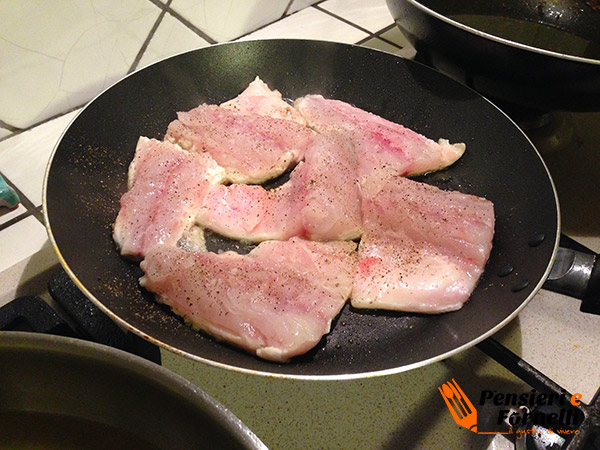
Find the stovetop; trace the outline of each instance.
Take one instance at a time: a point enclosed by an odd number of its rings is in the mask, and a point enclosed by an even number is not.
[[[79,109],[110,82],[143,65],[181,51],[231,39],[298,37],[322,39],[365,45],[407,57],[415,55],[392,22],[384,1],[328,0],[323,2],[287,1],[276,15],[272,10],[252,22],[257,31],[241,28],[232,16],[222,30],[226,37],[213,38],[192,2],[173,0],[164,4],[149,0],[138,0],[119,7],[123,23],[105,22],[119,27],[121,40],[93,41],[91,31],[102,22],[100,14],[87,24],[84,11],[77,18],[81,42],[107,56],[107,65],[90,65],[85,53],[58,48],[62,45],[73,46],[73,42],[45,33],[42,39],[53,43],[41,51],[32,44],[36,19],[60,23],[59,11],[30,15],[26,34],[10,29],[15,35],[0,45],[9,62],[0,68],[0,82],[3,92],[15,93],[0,100],[0,173],[16,189],[23,202],[14,210],[0,209],[0,306],[22,296],[36,296],[61,311],[47,287],[60,271],[58,260],[48,243],[41,212],[43,175],[52,148]],[[471,433],[455,423],[438,389],[453,379],[470,398],[478,400],[482,392],[527,393],[532,388],[476,347],[447,360],[401,374],[349,381],[304,381],[266,378],[231,372],[194,362],[162,350],[157,358],[150,347],[150,357],[192,381],[228,407],[272,449],[298,448],[425,449],[433,448],[488,449],[512,448],[517,435],[487,435]],[[494,338],[571,393],[580,393],[582,402],[590,402],[600,384],[600,317],[581,313],[578,300],[543,290]],[[600,113],[577,113],[566,115],[573,122],[576,138],[568,148],[542,154],[555,183],[561,206],[562,232],[600,253],[600,162],[596,148],[600,138]],[[0,4],[0,14],[16,22],[29,12],[12,5]],[[24,105],[19,89],[30,89],[36,100]],[[48,57],[40,72],[35,72],[40,54]],[[123,61],[119,60],[103,46],[111,46]],[[125,336],[119,345],[128,345],[129,337]],[[30,53],[21,52],[30,45]],[[62,78],[53,75],[57,69]]]

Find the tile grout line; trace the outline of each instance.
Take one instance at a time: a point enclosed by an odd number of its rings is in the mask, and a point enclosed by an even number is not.
[[[406,48],[394,42],[389,39],[381,35],[393,29],[397,25],[392,24],[372,34],[372,36],[367,37],[360,40],[355,43],[357,45],[362,45],[372,39],[378,39],[400,50]]]
[[[288,0],[288,3],[283,13],[282,17],[284,17],[286,16],[294,1],[295,0]]]
[[[329,15],[343,22],[368,34],[368,36],[360,40],[355,43],[357,45],[361,45],[373,38],[379,39],[399,49],[405,48],[386,38],[381,35],[395,28],[396,24],[393,23],[376,32],[372,32],[348,20],[319,6],[319,3],[311,6],[312,7]]]
[[[389,39],[382,36],[382,34],[386,33],[391,30],[395,29],[398,26],[394,23],[390,25],[377,32],[375,37],[379,39],[400,49],[402,49],[407,48],[396,43]]]
[[[11,226],[32,215],[42,222],[44,224],[43,218],[43,214],[41,214],[41,207],[36,207],[15,184],[8,179],[3,173],[2,176],[5,180],[7,184],[11,186],[19,197],[21,206],[25,207],[26,211],[10,220],[0,225],[0,231],[1,231]]]
[[[354,23],[349,20],[342,17],[323,8],[317,4],[313,5],[311,5],[311,7],[326,14],[339,20],[353,27],[358,29],[363,32],[368,34],[370,38],[371,37],[374,37],[374,33]]]
[[[20,222],[28,217],[32,216],[33,214],[32,212],[27,210],[21,214],[9,220],[4,223],[0,224],[0,232],[6,229],[15,224]]]
[[[310,4],[298,10],[291,14],[289,14],[289,10],[294,2],[294,0],[290,0],[282,16],[279,20],[289,15],[291,15],[302,10],[303,9],[307,9],[318,4],[323,3],[328,0],[320,0],[312,4]]]
[[[207,41],[210,45],[218,44],[218,41],[217,41],[195,26],[191,22],[175,11],[172,8],[168,7],[168,13],[172,16],[178,20],[185,26],[203,39]]]
[[[161,11],[143,43],[130,66],[127,74],[132,73],[137,67],[149,45],[156,31],[160,25],[167,11],[172,0],[170,0],[164,5],[160,4]],[[149,1],[156,6],[159,6],[156,2],[152,0]]]
[[[164,3],[160,0],[148,0],[148,1],[156,6],[161,9],[165,9],[169,7],[173,0],[168,0],[166,1],[168,2]]]
[[[233,41],[237,41],[251,34],[270,26],[279,21],[288,17],[292,16],[297,13],[303,10],[309,10],[307,9],[312,8],[317,4],[310,5],[298,11],[296,11],[290,14],[286,14],[292,4],[290,3],[280,18],[264,25],[260,27],[248,32],[231,40]],[[322,3],[327,0],[323,0],[317,3]],[[314,8],[317,9],[319,8]]]
[[[206,33],[199,29],[186,19],[178,13],[169,8],[169,13],[177,19],[184,25],[204,39],[212,45],[220,43],[206,34]],[[271,25],[288,16],[287,12],[288,12],[294,0],[289,0],[289,2],[281,16],[277,19],[273,21],[242,35],[235,37],[230,41],[235,41],[240,39],[250,34],[260,30]]]
[[[15,127],[1,120],[0,121],[0,128],[3,128],[8,130],[12,132],[18,131],[18,128]]]
[[[0,142],[6,141],[21,134],[34,129],[37,127],[59,118],[71,113],[86,106],[92,100],[89,100],[77,106],[71,108],[65,111],[35,123],[25,128],[17,129],[11,134],[5,137],[0,139]]]
[[[0,127],[7,129],[12,132],[10,134],[4,137],[0,138],[0,143],[18,135],[63,116],[86,106],[91,100],[90,100],[57,114],[24,128],[20,128],[14,127],[4,122],[0,121]],[[139,62],[149,43],[170,5],[173,0],[168,0],[166,4],[162,4],[159,0],[148,0],[148,1],[161,9],[161,12],[137,55],[126,74],[130,74]]]

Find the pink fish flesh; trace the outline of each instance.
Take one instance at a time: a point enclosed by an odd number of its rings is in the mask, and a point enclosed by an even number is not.
[[[364,233],[359,246],[359,262],[352,294],[352,306],[359,308],[387,309],[425,313],[440,313],[459,309],[467,301],[483,271],[491,250],[494,231],[494,215],[493,204],[486,199],[451,191],[443,191],[435,187],[398,176],[382,177],[375,174],[363,186],[363,223]]]
[[[175,247],[163,246],[153,248],[140,265],[145,274],[139,282],[147,289],[157,294],[158,300],[168,305],[191,325],[268,360],[284,362],[313,348],[330,329],[332,319],[337,316],[350,294],[356,262],[355,242],[318,243],[294,238],[288,241],[272,241],[263,243],[246,255],[229,252],[220,254],[210,253],[189,253]]]
[[[122,255],[135,259],[143,258],[147,250],[158,245],[167,245],[174,246],[191,225],[209,187],[213,183],[222,182],[223,172],[207,153],[196,154],[188,152],[173,144],[142,137],[138,142],[134,159],[130,165],[128,177],[129,189],[121,198],[121,207],[113,228],[113,237],[120,249]]]
[[[261,242],[267,240],[284,240],[294,236],[300,236],[304,234],[301,221],[301,212],[302,206],[297,198],[306,177],[305,165],[301,162],[291,174],[288,182],[274,190],[267,190],[261,186],[240,184],[214,186],[210,190],[196,216],[196,222],[201,226],[227,237],[247,242]]]
[[[298,99],[293,104],[306,119],[309,126],[320,132],[328,130],[340,130],[352,137],[357,149],[360,176],[367,175],[373,171],[383,167],[392,168],[399,174],[405,176],[425,173],[441,169],[452,164],[461,157],[465,150],[465,144],[450,144],[445,138],[436,142],[401,125],[338,100],[326,99],[319,95],[309,95]]]
[[[306,120],[303,117],[291,104],[286,102],[278,90],[271,90],[266,83],[257,76],[240,95],[228,101],[221,104],[220,106],[240,113],[246,113],[255,114],[294,121],[304,125]]]
[[[443,190],[407,179],[407,175],[430,172],[452,165],[464,152],[465,144],[451,144],[443,138],[436,142],[402,126],[348,104],[316,95],[301,97],[292,106],[257,77],[239,96],[220,105],[202,105],[179,115],[169,126],[163,142],[141,138],[129,170],[128,191],[121,197],[121,208],[113,229],[114,239],[124,256],[140,260],[145,274],[139,282],[191,325],[265,359],[282,362],[313,348],[325,334],[349,297],[354,307],[425,313],[440,313],[460,309],[474,290],[489,257],[494,231],[494,204],[482,198]],[[246,256],[231,252],[209,253],[202,244],[203,226],[230,238],[261,243]],[[272,191],[256,185],[292,169],[288,182]],[[351,240],[361,238],[359,249]]]
[[[220,166],[224,168],[230,181],[234,183],[260,183],[280,175],[291,166],[301,160],[314,138],[314,131],[291,120],[275,118],[256,114],[240,113],[214,105],[202,105],[187,112],[178,112],[178,119],[169,124],[165,139],[179,144],[182,148],[197,152],[208,152]]]
[[[291,173],[289,181],[274,190],[267,190],[260,186],[244,185],[216,186],[211,188],[196,218],[199,224],[230,238],[253,242],[268,240],[286,240],[296,235],[318,241],[357,239],[362,233],[359,189],[356,170],[356,160],[352,143],[339,133],[318,134],[313,144],[306,152],[305,159]]]

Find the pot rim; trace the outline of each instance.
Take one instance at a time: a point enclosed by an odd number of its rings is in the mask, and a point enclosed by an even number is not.
[[[176,394],[184,395],[187,400],[200,410],[207,412],[220,422],[228,432],[248,448],[259,450],[268,450],[264,443],[234,414],[225,406],[185,378],[171,371],[164,367],[136,355],[109,346],[75,338],[40,333],[17,331],[0,331],[0,355],[4,349],[28,352],[49,352],[57,355],[89,360],[118,369],[132,372],[136,376],[147,379]]]
[[[575,62],[600,66],[600,59],[596,59],[576,56],[544,49],[524,44],[508,39],[503,38],[477,29],[463,24],[444,15],[424,5],[416,0],[403,0],[425,13],[452,26],[479,37],[516,48],[521,50],[561,59]]]

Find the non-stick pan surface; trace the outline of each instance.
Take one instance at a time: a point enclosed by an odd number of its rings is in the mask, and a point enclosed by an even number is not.
[[[527,138],[501,111],[473,91],[420,64],[366,48],[319,41],[277,40],[233,43],[204,48],[167,59],[128,76],[100,95],[77,116],[56,147],[47,175],[44,207],[50,234],[64,267],[79,287],[113,319],[142,336],[173,351],[207,363],[244,372],[302,378],[346,378],[398,372],[445,358],[477,343],[509,322],[535,293],[547,275],[556,248],[559,232],[558,206],[553,184],[541,159]],[[111,236],[111,228],[119,209],[119,199],[126,189],[126,173],[140,135],[161,139],[177,111],[188,110],[202,103],[218,103],[237,95],[257,75],[290,100],[312,92],[339,99],[412,128],[436,140],[441,137],[468,145],[465,155],[451,168],[419,178],[440,187],[486,197],[494,202],[497,222],[493,249],[487,268],[469,302],[458,312],[431,316],[390,312],[358,311],[346,306],[328,334],[312,351],[286,365],[263,361],[191,329],[167,308],[159,304],[137,283],[142,270],[119,256]],[[214,241],[213,247],[227,245]]]

